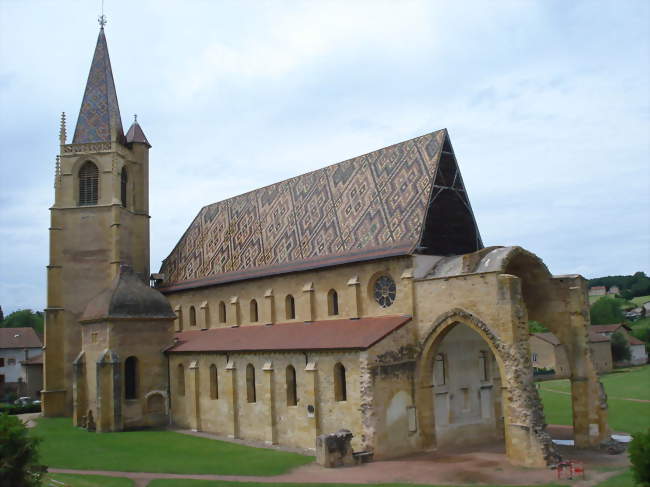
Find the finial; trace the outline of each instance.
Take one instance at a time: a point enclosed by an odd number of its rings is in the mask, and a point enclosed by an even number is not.
[[[101,13],[99,17],[98,16],[98,21],[101,29],[103,30],[103,29],[107,22],[106,16],[104,14],[104,1],[102,0],[101,5]]]
[[[139,123],[137,121],[137,114],[134,114],[134,122],[135,124]]]
[[[66,117],[65,112],[62,112],[61,117],[60,127],[60,131],[59,136],[61,146],[62,145],[66,144],[67,135],[66,126]]]

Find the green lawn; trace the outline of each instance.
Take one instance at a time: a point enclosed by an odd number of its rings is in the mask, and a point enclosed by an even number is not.
[[[626,372],[609,373],[601,378],[609,398],[609,423],[614,430],[628,432],[643,431],[650,427],[650,403],[644,403],[621,400],[615,398],[620,397],[650,400],[650,364],[642,367],[631,369]],[[569,395],[561,394],[547,390],[554,389],[570,393],[570,384],[568,380],[555,380],[540,383],[540,395],[544,404],[546,419],[549,424],[572,424],[572,418],[571,399]]]
[[[313,457],[263,448],[254,448],[236,444],[186,435],[168,431],[140,431],[97,434],[73,427],[70,418],[40,418],[30,434],[44,438],[40,446],[41,462],[51,467],[93,470],[114,470],[118,471],[241,475],[277,475],[313,461]]]
[[[633,487],[635,484],[633,476],[631,469],[629,469],[624,472],[620,474],[616,475],[605,481],[598,484],[596,487]]]
[[[66,487],[133,487],[134,483],[131,479],[116,477],[93,475],[48,474],[46,478],[43,482],[43,486],[46,487],[54,486],[61,487],[60,484],[56,484],[48,481],[48,478],[64,483]]]

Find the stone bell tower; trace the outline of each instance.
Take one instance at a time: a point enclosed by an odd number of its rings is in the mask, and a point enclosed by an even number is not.
[[[72,414],[73,363],[81,348],[81,329],[78,321],[89,300],[109,286],[118,273],[121,265],[128,265],[143,281],[149,277],[149,222],[148,191],[149,153],[150,145],[136,119],[125,136],[123,130],[104,29],[105,20],[101,16],[99,34],[72,142],[66,142],[65,114],[61,117],[60,152],[57,158],[55,177],[55,197],[51,212],[49,264],[47,268],[47,300],[45,333],[43,411],[45,416],[67,416]]]

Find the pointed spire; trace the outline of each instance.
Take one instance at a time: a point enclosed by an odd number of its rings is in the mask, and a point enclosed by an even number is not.
[[[59,138],[61,146],[62,145],[66,144],[67,135],[66,126],[66,117],[65,112],[62,112],[61,117]]]
[[[134,142],[146,144],[150,149],[151,145],[148,141],[144,133],[137,120],[137,115],[134,115],[134,120],[126,135],[126,142],[129,143],[134,143]]]
[[[109,142],[113,141],[124,142],[124,136],[112,71],[103,25],[101,26],[77,123],[72,143]]]

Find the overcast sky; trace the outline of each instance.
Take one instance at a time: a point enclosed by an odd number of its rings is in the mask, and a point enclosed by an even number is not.
[[[485,245],[520,245],[540,255],[554,274],[580,273],[587,277],[650,271],[650,143],[649,139],[650,15],[649,1],[388,1],[136,1],[106,0],[106,33],[125,130],[135,112],[151,144],[151,269],[156,271],[201,207],[207,204],[438,129],[448,128]],[[68,135],[73,133],[97,36],[100,1],[0,0],[0,303],[6,313],[19,308],[41,309],[45,306],[49,219],[60,112],[68,113]]]

